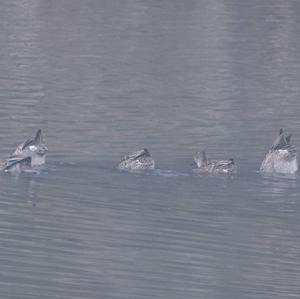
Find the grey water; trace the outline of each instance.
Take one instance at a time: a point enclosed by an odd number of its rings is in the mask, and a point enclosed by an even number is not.
[[[0,174],[0,298],[21,299],[48,298],[179,298],[231,299],[236,298],[300,298],[300,183],[298,177],[263,177],[257,172],[264,156],[281,126],[293,135],[292,143],[300,150],[300,6],[297,1],[265,0],[242,1],[116,0],[73,0],[51,1],[25,0],[2,0],[0,12],[0,157],[5,158],[17,145],[33,135],[39,127],[43,130],[49,151],[45,168],[38,174]],[[240,168],[234,177],[195,175],[191,170],[192,154],[204,148],[210,158],[233,158]],[[115,168],[123,155],[144,147],[148,148],[155,160],[158,171],[144,174],[120,172]]]

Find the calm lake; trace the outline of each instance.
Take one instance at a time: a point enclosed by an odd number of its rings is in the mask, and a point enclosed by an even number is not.
[[[159,298],[168,299],[267,299],[300,298],[300,181],[298,177],[262,177],[258,172],[262,160],[281,127],[293,134],[292,142],[300,151],[300,5],[297,1],[267,0],[240,1],[202,0],[85,0],[42,1],[38,0],[2,0],[0,12],[0,158],[6,158],[16,146],[42,129],[49,149],[45,169],[39,174],[0,174],[0,298],[19,299],[75,298],[80,299],[147,299]],[[232,177],[223,176],[195,175],[191,170],[192,155],[203,148],[211,159],[233,158],[239,167],[238,174]],[[148,148],[156,162],[157,171],[145,174],[135,174],[117,171],[116,167],[122,156],[140,148]]]

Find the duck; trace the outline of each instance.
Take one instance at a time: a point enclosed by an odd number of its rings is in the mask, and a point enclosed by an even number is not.
[[[40,166],[44,164],[45,164],[46,156],[48,149],[44,141],[41,129],[39,129],[36,133],[34,138],[30,138],[21,144],[17,146],[16,150],[10,155],[9,159],[13,159],[16,157],[24,158],[29,157],[31,157],[31,166]]]
[[[282,128],[279,131],[279,135],[276,137],[269,150],[265,156],[261,164],[260,168],[260,172],[265,173],[291,174],[295,174],[298,171],[297,152],[296,148],[291,144],[291,140],[292,134],[286,134]]]
[[[206,151],[202,151],[200,152],[196,152],[193,157],[193,161],[192,165],[196,165],[198,167],[197,170],[204,173],[217,174],[232,174],[236,172],[237,171],[237,167],[235,164],[233,159],[223,160],[209,160],[206,155]]]
[[[154,170],[155,168],[155,162],[150,153],[145,147],[144,149],[136,151],[124,157],[121,161],[118,166],[118,169],[123,170],[131,171],[140,170]]]

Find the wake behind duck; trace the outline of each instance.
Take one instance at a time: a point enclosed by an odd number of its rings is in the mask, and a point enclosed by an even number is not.
[[[298,168],[297,156],[297,152],[295,148],[291,143],[291,134],[287,135],[283,132],[283,129],[280,129],[278,137],[274,141],[272,145],[261,164],[260,170],[262,173],[269,174],[275,173],[284,174],[293,174],[297,172]]]

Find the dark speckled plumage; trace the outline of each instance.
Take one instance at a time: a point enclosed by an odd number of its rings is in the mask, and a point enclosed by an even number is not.
[[[235,164],[233,159],[223,160],[211,160],[207,159],[206,153],[204,151],[200,152],[196,152],[193,158],[194,158],[194,164],[196,164],[197,165],[200,172],[205,172],[214,174],[221,173],[234,173],[237,171],[237,167]]]
[[[118,166],[119,169],[124,170],[132,171],[137,170],[153,170],[155,167],[155,163],[148,150],[147,149],[144,149],[137,151],[127,156],[125,156]]]

